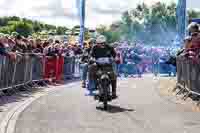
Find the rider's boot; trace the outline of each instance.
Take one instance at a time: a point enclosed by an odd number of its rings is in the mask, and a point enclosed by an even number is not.
[[[116,91],[117,85],[117,81],[116,80],[112,80],[112,99],[116,99],[117,97]]]

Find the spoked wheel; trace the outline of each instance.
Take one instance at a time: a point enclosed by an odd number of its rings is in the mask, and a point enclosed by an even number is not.
[[[107,110],[108,106],[108,93],[105,89],[106,93],[104,93],[104,101],[103,99],[104,110]]]
[[[108,104],[106,100],[104,102],[104,110],[107,110],[108,108]]]
[[[105,85],[103,89],[104,90],[103,95],[103,104],[104,108],[103,106],[104,110],[107,110],[108,106],[108,90],[107,92],[108,87],[107,89]]]
[[[102,86],[103,88],[103,104],[104,108],[103,106],[104,110],[106,110],[108,109],[109,92],[109,83],[105,82],[104,82]]]

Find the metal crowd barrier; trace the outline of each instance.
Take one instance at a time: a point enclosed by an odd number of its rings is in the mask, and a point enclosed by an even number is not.
[[[0,59],[1,57],[0,61],[1,59],[1,68],[0,83],[0,89],[2,90],[7,89],[13,86],[14,82],[15,70],[16,63],[13,62],[6,57],[2,57],[1,55]]]
[[[24,85],[25,84],[31,82],[32,66],[32,58],[28,55],[25,54],[17,58],[17,61],[14,62],[14,61],[7,59],[10,63],[11,61],[13,65],[14,64],[15,65],[10,67],[12,68],[7,69],[9,70],[4,73],[8,73],[11,69],[14,69],[12,77],[12,85],[13,85],[12,87]]]
[[[199,59],[195,60],[190,59],[184,55],[181,55],[177,57],[177,82],[178,86],[185,89],[191,93],[195,94],[200,95],[200,61]]]
[[[65,79],[69,78],[73,78],[75,76],[73,75],[75,71],[75,57],[64,57],[64,68],[63,72],[64,70],[63,74]]]
[[[4,90],[11,89],[16,87],[25,86],[30,83],[33,83],[46,80],[44,78],[44,76],[46,59],[45,56],[28,54],[24,54],[20,56],[17,56],[17,59],[14,61],[5,56],[0,56],[0,90]],[[74,57],[65,57],[64,60],[63,73],[64,77],[68,77],[73,78],[76,72],[75,70],[77,65],[80,63],[78,62],[76,62],[76,58]]]
[[[81,71],[80,66],[80,64],[81,56],[76,56],[73,61],[74,61],[73,65],[74,63],[73,68],[74,77],[79,78],[80,76]]]
[[[34,82],[39,81],[43,81],[44,79],[43,80],[44,74],[44,70],[45,68],[43,64],[45,64],[45,61],[43,56],[32,56],[32,72],[31,76],[32,74],[31,78],[33,79],[30,79]]]
[[[4,57],[2,56],[0,56],[0,85],[0,89],[3,88],[3,84],[1,82],[2,82],[2,78],[3,68]]]
[[[121,74],[125,74],[130,75],[137,74],[137,66],[134,64],[121,64],[120,63],[118,72]]]

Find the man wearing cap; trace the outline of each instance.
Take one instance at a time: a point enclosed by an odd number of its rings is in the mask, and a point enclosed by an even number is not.
[[[110,57],[108,58],[113,57],[115,60],[116,54],[116,53],[113,47],[110,46],[106,44],[106,38],[103,36],[99,36],[96,41],[96,44],[92,49],[90,54],[92,58],[97,59],[99,58]],[[117,84],[117,77],[114,71],[114,69],[112,65],[113,64],[108,65],[107,67],[103,68],[105,71],[109,71],[111,73],[112,89],[112,97],[113,99],[117,98],[116,92]],[[90,65],[89,68],[89,73],[90,81],[95,81],[96,73],[98,69],[96,65]]]
[[[190,36],[186,38],[185,39],[185,47],[186,49],[195,48],[200,48],[200,36],[199,32],[200,34],[199,29],[199,25],[197,23],[193,22],[188,26],[188,30],[190,34]]]

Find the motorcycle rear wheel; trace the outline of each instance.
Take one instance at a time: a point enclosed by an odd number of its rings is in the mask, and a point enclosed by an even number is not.
[[[108,98],[107,94],[104,94],[103,102],[104,108],[104,110],[107,110],[108,108]]]
[[[108,105],[109,91],[109,84],[107,83],[105,83],[102,85],[103,89],[103,104],[104,108],[103,106],[104,110],[106,110],[108,109]]]

